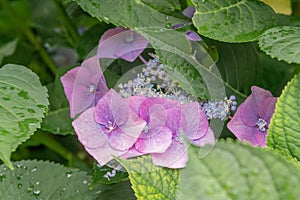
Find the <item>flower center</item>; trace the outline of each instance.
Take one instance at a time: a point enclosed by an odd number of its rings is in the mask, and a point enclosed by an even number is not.
[[[143,130],[145,133],[149,133],[148,132],[150,129],[149,125],[147,123]]]
[[[107,125],[106,123],[107,133],[109,133],[115,129],[116,127],[116,123],[114,122],[108,121]]]
[[[96,89],[95,85],[93,85],[91,84],[88,89],[88,94],[91,94],[95,92],[96,90]]]
[[[184,141],[183,135],[180,133],[178,133],[175,137],[174,139],[178,142],[181,143],[185,142]]]
[[[259,130],[263,132],[266,131],[265,125],[266,127],[267,123],[264,119],[259,118],[256,123],[256,124],[259,128]]]

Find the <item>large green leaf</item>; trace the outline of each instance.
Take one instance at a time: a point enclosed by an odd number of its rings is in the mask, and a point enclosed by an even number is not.
[[[159,167],[152,164],[152,160],[150,156],[144,156],[139,158],[130,160],[125,160],[117,159],[123,166],[129,174],[129,178],[136,196],[140,200],[171,200],[176,199],[176,192],[179,174],[179,169],[171,169]]]
[[[124,1],[114,0],[106,1],[108,0],[75,0],[81,7],[91,15],[97,18],[97,19],[112,23],[116,25],[121,25],[132,29],[135,27],[170,27],[173,25],[181,23],[185,23],[188,21],[164,14],[169,13],[170,9],[172,11],[178,7],[178,3],[174,4],[174,2],[170,1],[165,1],[163,4],[161,0],[152,0],[151,2],[146,0],[143,1],[139,0],[128,0]],[[155,4],[159,5],[163,5],[163,12],[160,7],[156,6],[149,6]]]
[[[259,45],[262,51],[269,55],[273,58],[276,58],[280,60],[283,60],[289,63],[300,63],[300,27],[292,26],[283,26],[281,27],[276,27],[268,30],[263,33],[260,37],[259,41]]]
[[[10,162],[10,154],[16,149],[18,145],[27,140],[34,132],[39,127],[48,104],[48,97],[46,88],[42,86],[37,75],[25,67],[18,65],[8,64],[0,69],[0,146],[0,159],[11,168],[13,167]]]
[[[299,74],[293,78],[291,82],[289,82],[283,91],[277,102],[275,112],[271,120],[270,127],[267,137],[267,145],[283,153],[288,156],[291,156],[295,158],[300,162],[300,92],[300,74]]]
[[[33,199],[41,199],[54,200],[61,199],[68,200],[66,199],[80,200],[84,199],[89,200],[95,199],[100,190],[96,189],[92,191],[88,189],[91,182],[91,177],[87,176],[87,174],[78,170],[65,167],[60,165],[45,161],[22,161],[14,163],[15,170],[8,170],[5,165],[0,166],[0,193],[1,199],[12,199],[16,200]]]
[[[181,173],[180,178],[180,182],[178,192],[178,200],[188,200],[208,199],[217,200],[248,199],[267,200],[298,199],[300,194],[300,190],[296,187],[300,184],[300,170],[293,164],[283,158],[279,154],[263,149],[255,148],[239,143],[220,141],[208,155],[204,158],[199,158],[199,147],[189,147],[189,161],[186,167]]]
[[[194,25],[196,26],[200,34],[213,39],[226,42],[244,42],[253,41],[257,39],[260,34],[267,29],[270,28],[276,24],[275,15],[274,11],[268,6],[260,1],[252,0],[251,1],[247,0],[192,0],[192,1],[196,8],[196,11],[193,18]]]
[[[262,78],[262,67],[259,54],[257,50],[256,44],[252,43],[245,43],[237,44],[227,43],[215,41],[208,41],[209,44],[216,47],[219,54],[219,58],[217,63],[216,63],[224,81],[232,88],[226,87],[226,91],[228,96],[234,94],[237,98],[239,102],[243,101],[247,95],[251,93],[250,88],[254,85],[260,85]]]

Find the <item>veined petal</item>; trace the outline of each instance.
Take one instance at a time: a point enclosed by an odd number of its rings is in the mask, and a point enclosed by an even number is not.
[[[191,141],[192,143],[193,144],[197,146],[203,146],[207,144],[214,145],[215,143],[215,137],[213,132],[211,128],[208,128],[207,132],[203,138],[202,136],[202,138]]]
[[[192,18],[196,10],[195,6],[190,6],[186,8],[182,11],[183,15],[184,15],[189,18]]]
[[[86,147],[93,149],[99,148],[105,145],[107,140],[107,137],[100,127],[99,124],[96,123],[94,119],[94,108],[90,108],[84,112],[75,120],[74,120],[72,124],[78,137],[80,142]]]
[[[181,168],[185,167],[188,160],[187,149],[185,144],[173,140],[173,141],[169,148],[163,153],[155,153],[151,154],[152,156],[152,160],[154,165],[171,168]]]
[[[275,97],[269,97],[265,99],[264,99],[261,105],[258,106],[258,113],[260,117],[260,118],[264,119],[267,123],[268,125],[270,122],[270,120],[275,110],[275,105],[277,101],[277,98]]]
[[[181,111],[182,121],[181,126],[187,138],[191,141],[202,138],[206,135],[208,131],[209,125],[208,121],[204,112],[200,107],[199,103],[195,102],[191,102],[193,103],[186,103],[182,105],[182,113]]]
[[[162,126],[160,127],[151,128],[148,132],[143,132],[135,143],[135,147],[137,151],[144,153],[162,153],[166,151],[171,144],[172,142],[172,134],[171,130],[165,127]]]
[[[108,140],[111,147],[112,148],[118,151],[126,151],[133,146],[133,145],[136,141],[138,137],[132,136],[126,133],[119,128],[117,128],[112,131],[108,133],[107,134]]]
[[[142,96],[133,96],[129,97],[129,105],[130,109],[131,109],[138,115],[139,115],[139,111],[142,104],[147,98],[148,97]]]

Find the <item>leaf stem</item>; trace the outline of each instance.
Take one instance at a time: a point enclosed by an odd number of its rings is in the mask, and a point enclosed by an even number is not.
[[[73,153],[64,147],[64,146],[54,139],[54,138],[51,134],[40,131],[37,131],[32,137],[32,139],[37,141],[56,153],[68,161],[69,166],[72,166],[75,160],[79,160],[78,159],[77,157],[73,155]]]
[[[55,75],[57,67],[56,65],[48,54],[44,48],[41,43],[41,39],[34,34],[31,29],[30,30],[27,26],[21,25],[20,28],[21,33],[24,35],[24,36],[38,52],[44,62],[54,75]],[[23,24],[23,19],[20,18],[16,13],[7,0],[0,0],[0,3],[5,10],[9,13],[11,18],[15,21],[16,24]]]
[[[63,25],[66,29],[67,35],[70,36],[70,41],[69,39],[70,44],[74,47],[79,39],[79,35],[75,26],[72,22],[65,10],[63,6],[59,0],[53,0],[53,2],[60,17]]]

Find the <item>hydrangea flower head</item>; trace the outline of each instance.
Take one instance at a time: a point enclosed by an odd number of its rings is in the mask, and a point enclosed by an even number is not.
[[[65,93],[70,105],[70,114],[72,118],[76,115],[82,112],[88,108],[94,106],[98,101],[108,90],[103,74],[101,70],[98,58],[95,55],[82,63],[81,67],[77,67],[71,70],[63,76],[61,77],[61,81],[64,88]]]
[[[255,146],[266,147],[266,137],[270,122],[270,120],[274,112],[277,98],[272,95],[269,91],[263,89],[256,86],[252,86],[251,91],[252,89],[252,94],[239,106],[234,116],[227,125],[228,129],[241,141],[247,140],[251,145]]]
[[[109,30],[104,33],[101,38],[99,42],[97,56],[100,58],[121,58],[130,62],[133,62],[143,51],[147,46],[148,45],[148,41],[142,36],[134,31],[119,26],[117,27]]]
[[[85,148],[97,161],[101,166],[113,159],[112,155],[116,156],[120,156],[126,153],[131,148],[138,138],[147,123],[138,117],[134,111],[130,108],[128,99],[124,99],[112,89],[104,95],[98,102],[96,106],[85,111],[72,123],[77,134],[78,138]]]

